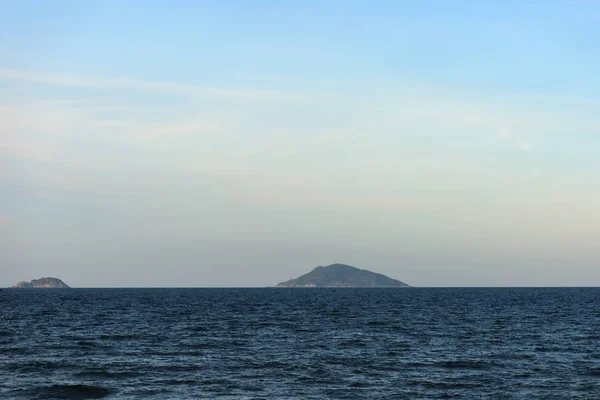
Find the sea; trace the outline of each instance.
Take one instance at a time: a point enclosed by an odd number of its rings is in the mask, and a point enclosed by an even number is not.
[[[247,289],[110,289],[4,290],[0,292],[0,399],[437,399],[600,399],[600,288],[251,288]]]

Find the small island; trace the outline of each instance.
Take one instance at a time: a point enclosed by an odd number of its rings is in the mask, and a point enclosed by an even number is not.
[[[55,289],[60,289],[71,288],[61,280],[57,278],[45,277],[46,278],[35,279],[29,282],[22,281],[13,286],[12,288],[21,289],[29,289],[34,288],[36,289],[41,288],[48,289],[46,288]]]
[[[280,283],[276,287],[290,288],[295,287],[392,287],[411,287],[405,283],[394,279],[381,274],[342,264],[334,264],[327,266],[319,266],[310,272],[297,278]]]

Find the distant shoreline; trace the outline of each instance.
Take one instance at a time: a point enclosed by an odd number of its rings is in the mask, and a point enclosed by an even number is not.
[[[300,290],[335,290],[370,289],[374,290],[387,289],[396,289],[400,290],[411,289],[565,289],[569,288],[576,289],[587,289],[600,288],[600,286],[421,286],[399,287],[303,287],[288,287],[266,286],[196,286],[140,287],[129,287],[125,286],[113,287],[81,287],[59,288],[24,288],[0,287],[0,290],[21,291],[33,291],[37,292],[56,291],[91,290],[155,290],[192,289],[214,290],[222,289],[241,290],[270,289],[283,290],[287,289]]]

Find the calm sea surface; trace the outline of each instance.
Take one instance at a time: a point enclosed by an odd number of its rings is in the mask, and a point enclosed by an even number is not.
[[[600,288],[535,289],[264,289],[137,289],[3,290],[0,294],[0,399],[76,399],[99,398],[115,399],[152,398],[159,399],[212,398],[253,399],[302,398],[307,399],[424,399],[447,398],[470,399],[600,399]]]

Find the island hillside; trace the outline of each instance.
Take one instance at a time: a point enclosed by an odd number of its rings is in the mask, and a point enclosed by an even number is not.
[[[30,282],[26,282],[24,281],[20,282],[13,286],[13,288],[24,288],[22,289],[31,288],[71,288],[61,280],[56,278],[48,277],[44,277],[46,278],[35,279]]]
[[[410,287],[406,283],[393,279],[381,274],[342,264],[333,264],[328,266],[319,266],[310,272],[297,278],[280,283],[275,287]]]

